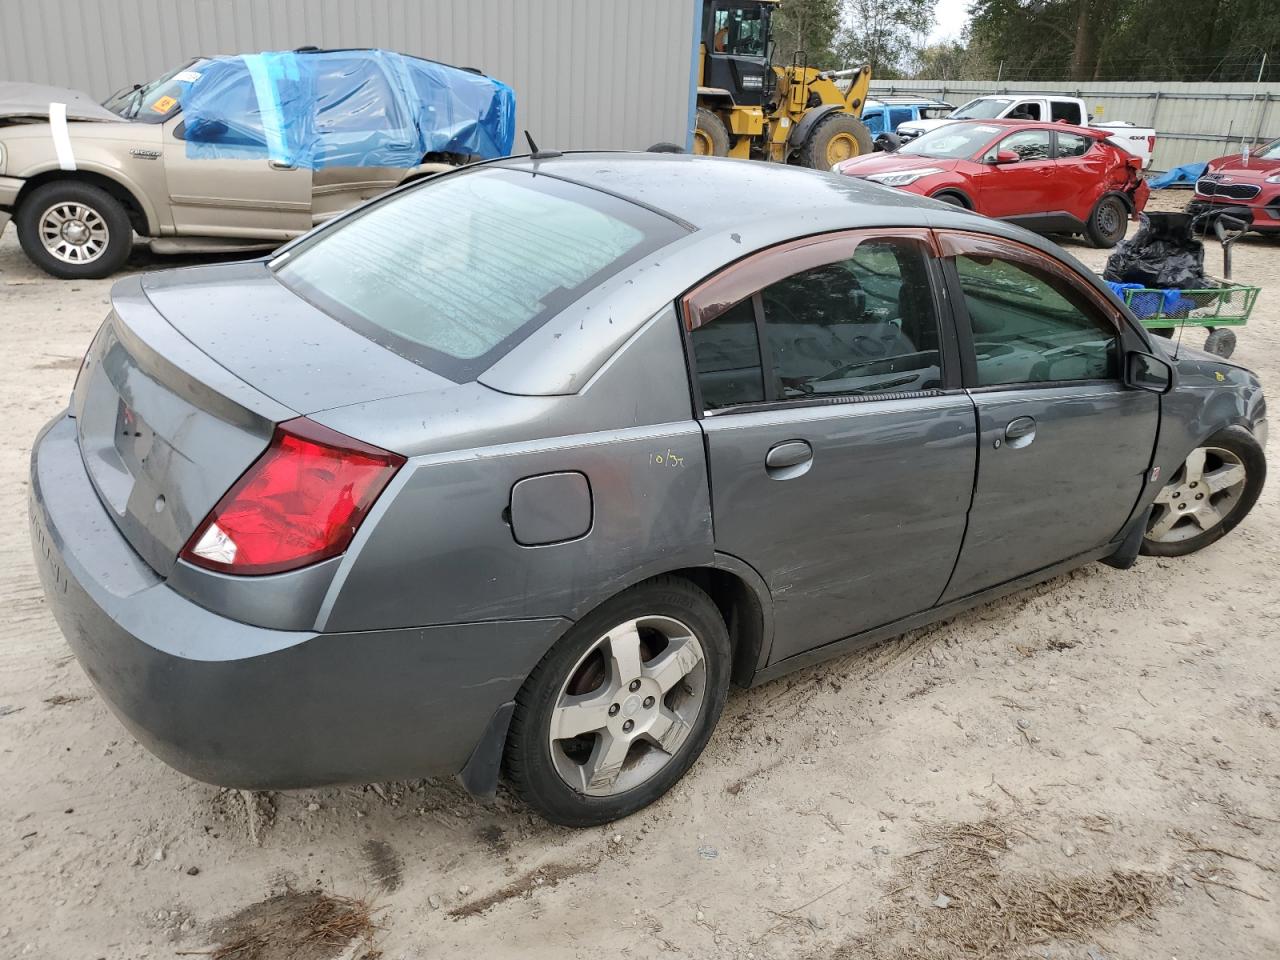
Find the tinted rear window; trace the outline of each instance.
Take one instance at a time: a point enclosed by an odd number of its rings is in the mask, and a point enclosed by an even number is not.
[[[613,274],[686,232],[675,222],[630,202],[549,176],[492,168],[440,178],[372,205],[297,248],[276,270],[278,280],[367,337],[455,381],[471,380],[542,324]]]

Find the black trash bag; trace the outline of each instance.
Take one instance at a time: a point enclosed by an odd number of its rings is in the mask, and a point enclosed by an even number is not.
[[[1133,237],[1121,242],[1108,258],[1103,276],[1108,281],[1140,284],[1145,287],[1160,289],[1199,289],[1207,286],[1204,270],[1204,251],[1202,242],[1193,232],[1193,217],[1184,213],[1153,213],[1141,215],[1141,225]]]

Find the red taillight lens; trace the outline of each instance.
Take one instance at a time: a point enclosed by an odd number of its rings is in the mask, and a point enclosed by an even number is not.
[[[200,524],[180,555],[195,565],[224,573],[260,575],[292,570],[345,552],[365,515],[405,460],[401,456],[365,444],[302,418],[278,425],[268,447]]]

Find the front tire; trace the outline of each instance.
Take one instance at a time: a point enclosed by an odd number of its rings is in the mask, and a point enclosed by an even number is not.
[[[802,165],[814,169],[828,171],[837,163],[854,157],[870,155],[874,150],[874,143],[869,131],[861,121],[848,114],[833,112],[818,122],[800,151],[799,159]]]
[[[42,185],[23,198],[15,219],[20,245],[30,260],[46,272],[61,279],[96,279],[109,276],[124,266],[132,246],[132,228],[127,211],[121,202],[100,187],[84,182],[61,180]]]
[[[1252,509],[1264,485],[1266,473],[1266,455],[1251,433],[1243,427],[1233,426],[1216,433],[1193,451],[1156,496],[1141,550],[1144,555],[1170,557],[1189,555],[1212,544],[1230,532]]]
[[[578,622],[537,665],[518,694],[505,752],[505,771],[521,799],[546,819],[565,826],[582,827],[601,824],[629,815],[658,799],[678,781],[702,752],[727,699],[731,657],[727,628],[716,606],[702,590],[682,578],[660,577],[624,591]]]
[[[1104,249],[1113,247],[1123,239],[1127,230],[1128,211],[1123,201],[1115,195],[1101,197],[1090,214],[1086,227],[1086,237],[1092,246]]]
[[[695,155],[723,157],[727,155],[730,147],[730,139],[728,129],[718,115],[707,108],[699,107],[696,114],[696,123],[693,141],[693,151]]]

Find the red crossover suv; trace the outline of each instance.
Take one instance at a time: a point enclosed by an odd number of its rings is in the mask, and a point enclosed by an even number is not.
[[[1225,213],[1243,220],[1261,233],[1280,233],[1280,138],[1257,148],[1248,157],[1241,152],[1210,160],[1204,174],[1197,180],[1194,198],[1187,208],[1190,213]]]
[[[1038,232],[1084,234],[1095,247],[1112,247],[1124,237],[1128,221],[1144,208],[1150,191],[1141,176],[1141,159],[1107,142],[1108,131],[1064,124],[1003,120],[955,122],[931,131],[891,153],[877,153],[839,162],[832,170],[959,205],[991,217],[1013,221]]]

